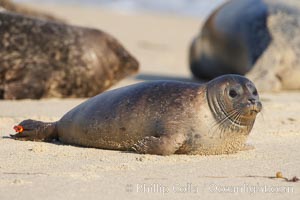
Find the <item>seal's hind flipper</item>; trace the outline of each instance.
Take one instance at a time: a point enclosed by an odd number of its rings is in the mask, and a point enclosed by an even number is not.
[[[56,127],[56,123],[47,123],[39,121],[32,120],[28,119],[30,120],[25,120],[23,121],[18,125],[14,127],[14,129],[17,133],[13,135],[10,135],[12,139],[27,141],[27,140],[32,141],[51,141],[58,138],[57,130]]]

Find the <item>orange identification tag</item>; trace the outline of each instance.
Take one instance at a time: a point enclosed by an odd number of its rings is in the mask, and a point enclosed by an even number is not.
[[[22,133],[24,130],[23,126],[19,125],[15,126],[12,128],[18,133]]]

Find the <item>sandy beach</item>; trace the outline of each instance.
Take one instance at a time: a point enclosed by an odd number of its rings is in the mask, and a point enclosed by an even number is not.
[[[57,99],[6,101],[0,101],[0,199],[106,199],[152,199],[156,198],[179,199],[298,199],[300,194],[300,182],[288,182],[283,179],[269,178],[275,176],[279,171],[290,180],[295,176],[300,177],[300,92],[283,92],[274,94],[270,93],[260,94],[263,105],[263,111],[258,117],[247,142],[256,148],[230,155],[207,156],[187,155],[157,156],[153,155],[140,155],[134,153],[77,147],[58,143],[24,142],[11,140],[7,137],[14,132],[12,127],[27,118],[46,121],[56,121],[65,113],[86,99]],[[115,88],[142,81],[148,81],[161,79],[191,81],[191,75],[187,66],[188,49],[190,42],[200,28],[201,19],[144,13],[134,13],[118,12],[89,7],[32,5],[32,6],[52,13],[65,19],[72,24],[98,28],[115,36],[140,62],[140,72],[135,76],[126,78],[112,88]]]

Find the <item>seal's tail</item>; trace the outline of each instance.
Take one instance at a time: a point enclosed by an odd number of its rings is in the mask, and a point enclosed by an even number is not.
[[[9,135],[14,139],[19,140],[41,141],[51,141],[54,139],[58,139],[58,133],[57,131],[56,122],[51,123],[38,121],[37,121],[29,119],[23,121],[18,125],[14,126],[14,129],[17,133],[13,135]]]

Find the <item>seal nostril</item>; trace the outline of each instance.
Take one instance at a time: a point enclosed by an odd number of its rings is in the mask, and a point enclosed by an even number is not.
[[[257,101],[253,98],[249,98],[251,99],[248,99],[248,102],[254,105],[256,102]]]
[[[259,95],[258,94],[257,90],[255,89],[252,94],[255,96]]]

